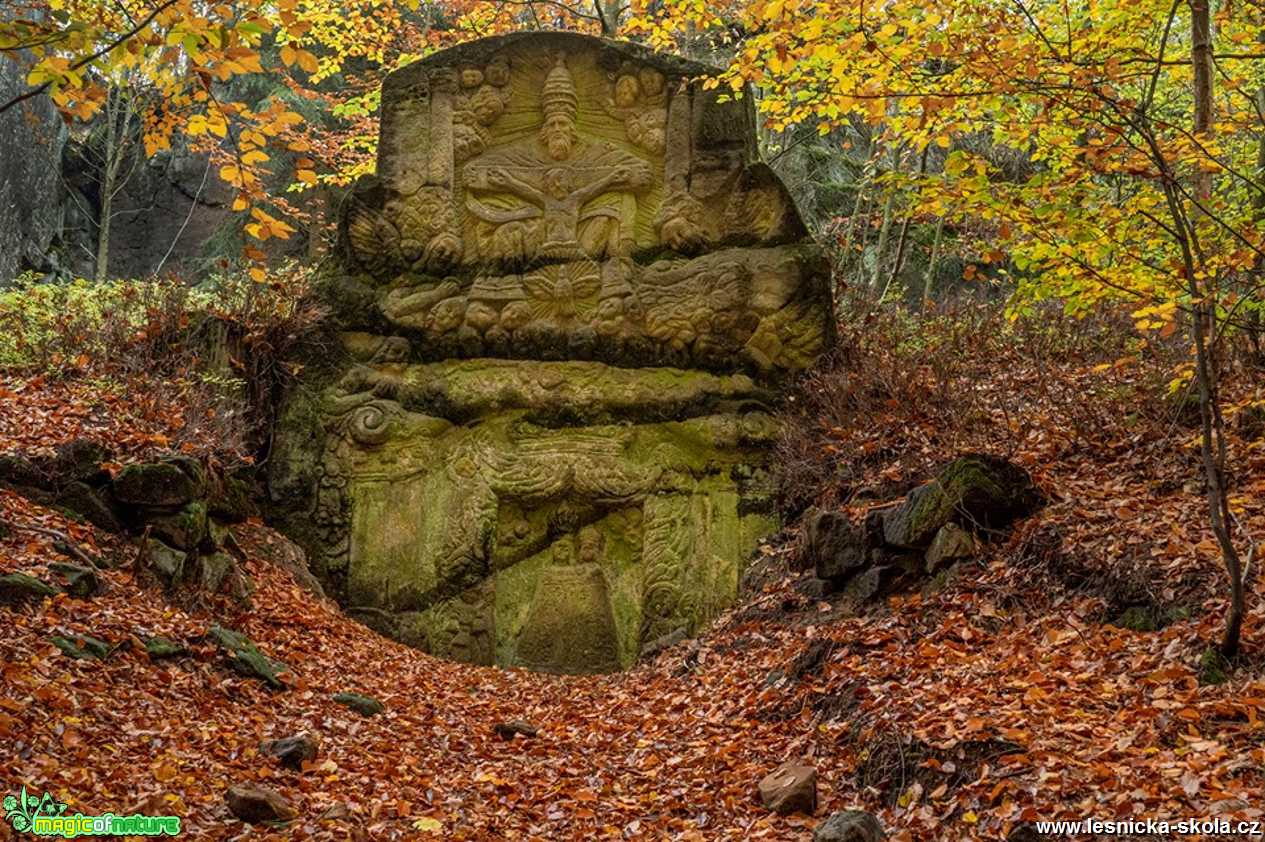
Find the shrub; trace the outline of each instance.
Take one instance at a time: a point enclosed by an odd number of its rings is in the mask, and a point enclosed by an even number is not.
[[[242,276],[222,276],[194,288],[174,278],[96,283],[80,280],[64,284],[38,284],[25,277],[0,295],[0,370],[12,375],[42,376],[50,380],[86,377],[125,389],[130,399],[183,410],[189,423],[181,426],[219,443],[221,451],[248,454],[265,447],[280,392],[297,371],[303,343],[319,342],[325,312],[311,292],[312,270],[292,265],[274,273],[265,284]]]

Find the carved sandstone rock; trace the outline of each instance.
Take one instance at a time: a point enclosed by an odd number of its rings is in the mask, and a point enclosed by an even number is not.
[[[628,667],[646,644],[682,628],[691,633],[734,598],[743,560],[775,524],[764,465],[777,429],[773,414],[784,384],[815,360],[830,338],[832,321],[826,267],[783,186],[757,157],[751,99],[721,102],[695,80],[708,69],[624,44],[566,33],[526,33],[468,43],[403,68],[384,81],[378,174],[357,183],[342,219],[343,263],[325,285],[344,354],[323,364],[287,402],[269,481],[272,496],[330,595],[392,636],[446,657],[571,673]]]

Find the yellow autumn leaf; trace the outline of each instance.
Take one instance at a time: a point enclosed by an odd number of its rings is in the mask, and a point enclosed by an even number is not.
[[[412,826],[416,830],[428,833],[437,833],[443,830],[443,823],[431,817],[423,817],[414,822]]]

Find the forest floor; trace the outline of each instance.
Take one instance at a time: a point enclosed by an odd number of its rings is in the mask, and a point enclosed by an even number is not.
[[[9,790],[49,791],[83,814],[139,810],[181,816],[188,837],[200,839],[807,839],[822,817],[849,806],[870,810],[896,840],[1000,839],[1021,822],[1085,818],[1265,818],[1265,606],[1252,576],[1242,658],[1224,685],[1200,685],[1200,655],[1218,638],[1226,604],[1219,557],[1207,531],[1190,428],[1172,414],[1137,410],[1142,373],[1132,365],[1063,358],[1056,383],[1043,362],[991,360],[950,374],[914,367],[879,400],[857,398],[810,433],[837,457],[832,471],[863,470],[873,486],[902,493],[957,451],[999,451],[1028,468],[1051,502],[941,581],[883,599],[857,614],[799,593],[794,532],[765,547],[743,599],[695,641],[682,642],[624,674],[562,677],[448,663],[384,639],[305,591],[271,557],[282,538],[256,521],[235,528],[257,587],[250,610],[181,607],[136,584],[128,564],[133,545],[1,490],[0,518],[18,527],[0,538],[0,572],[43,573],[59,557],[37,526],[64,531],[90,551],[124,563],[103,574],[109,591],[88,601],[64,595],[0,611],[0,782]],[[180,440],[186,421],[179,411],[137,410],[131,394],[84,383],[14,378],[0,383],[0,451],[45,449],[81,435],[107,439],[125,459]],[[754,790],[761,776],[796,757],[817,767],[820,801],[816,816],[777,817],[762,808]],[[280,692],[226,670],[205,634],[214,623],[233,625],[290,668]],[[1265,535],[1265,442],[1244,422],[1234,450],[1236,510],[1245,531]],[[300,817],[286,826],[251,828],[229,815],[224,792],[243,781],[273,786],[294,804]],[[285,770],[259,752],[259,741],[303,731],[319,736],[321,754],[301,772]],[[69,630],[120,644],[105,661],[71,660],[49,642]],[[153,633],[191,644],[189,657],[151,662],[139,640]],[[385,713],[368,719],[330,700],[340,691],[364,692],[385,702]],[[1125,609],[1141,605],[1168,623],[1156,631],[1132,631],[1110,623]],[[817,502],[861,515],[873,498],[853,492],[820,492]],[[539,727],[539,736],[503,741],[493,726],[521,719]],[[1262,398],[1240,389],[1240,403]],[[822,388],[853,389],[840,379]]]

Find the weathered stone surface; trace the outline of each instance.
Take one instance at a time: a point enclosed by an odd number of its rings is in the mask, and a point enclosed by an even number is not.
[[[177,550],[154,538],[146,538],[137,556],[138,572],[148,576],[167,587],[173,587],[181,581],[184,575],[187,553]]]
[[[381,631],[445,657],[555,671],[589,672],[629,667],[646,644],[682,629],[691,634],[735,597],[742,563],[775,522],[765,464],[777,428],[773,413],[789,377],[811,365],[833,335],[827,264],[808,236],[785,189],[757,158],[751,98],[721,103],[694,80],[704,68],[627,45],[566,33],[531,33],[473,42],[426,58],[391,75],[384,83],[377,175],[356,185],[341,221],[342,269],[324,284],[346,358],[323,366],[285,403],[268,489],[328,593]]]
[[[857,810],[849,810],[833,813],[814,829],[813,842],[882,842],[888,838],[878,819],[868,812]]]
[[[284,689],[285,685],[278,676],[287,669],[285,664],[265,656],[249,638],[239,632],[216,625],[210,628],[210,636],[225,653],[230,667],[242,675],[260,679],[274,689]]]
[[[187,647],[163,636],[152,636],[145,641],[146,654],[152,659],[162,659],[182,656],[188,653]]]
[[[345,692],[334,694],[333,700],[367,717],[371,717],[381,713],[386,709],[383,703],[372,697],[357,693]]]
[[[200,491],[195,479],[179,465],[174,462],[157,462],[128,465],[121,470],[113,482],[113,492],[120,501],[132,505],[155,506],[183,506],[198,497]]]
[[[50,637],[50,642],[66,655],[74,659],[90,659],[103,660],[108,657],[114,647],[107,642],[86,634],[81,634],[68,637],[57,635]]]
[[[780,766],[760,781],[758,789],[762,804],[768,809],[783,815],[787,815],[798,812],[810,815],[817,809],[817,777],[815,768],[795,761],[788,761]]]
[[[0,147],[9,154],[0,155],[0,288],[21,271],[53,272],[58,268],[53,252],[62,227],[62,152],[67,136],[65,125],[50,98],[39,96],[22,103],[0,115]],[[26,76],[32,60],[22,54],[7,53],[0,65],[0,103],[28,89]],[[0,19],[38,14],[33,8],[15,4],[1,4]]]
[[[150,528],[153,535],[171,546],[184,551],[194,551],[208,535],[208,517],[206,504],[200,500],[193,500],[175,512],[159,514],[149,514],[145,516],[145,522]]]
[[[845,514],[839,512],[815,510],[805,518],[804,533],[804,563],[813,568],[817,578],[838,582],[843,581],[865,565],[870,547],[862,528],[852,523]]]
[[[928,574],[933,574],[939,569],[956,561],[973,557],[975,553],[975,543],[970,533],[955,523],[947,523],[937,531],[925,555],[925,569]]]
[[[240,820],[252,824],[291,820],[297,817],[297,810],[278,792],[271,788],[251,783],[236,784],[226,792],[226,803],[231,813]]]
[[[107,497],[95,488],[82,481],[73,481],[60,488],[55,499],[55,505],[107,531],[117,533],[123,531],[123,525]]]
[[[60,589],[37,578],[26,574],[16,572],[0,575],[0,603],[15,604],[29,600],[55,596],[60,593]]]
[[[319,743],[315,737],[307,732],[303,732],[289,737],[273,740],[268,740],[261,743],[261,751],[266,755],[276,758],[281,766],[297,771],[301,771],[303,763],[314,760],[319,752]]]
[[[102,582],[96,570],[92,568],[77,564],[61,562],[53,562],[49,564],[50,571],[60,575],[66,580],[65,591],[73,596],[81,598],[89,598],[101,592],[102,588]]]
[[[1040,504],[1041,497],[1027,472],[1007,460],[985,455],[973,454],[958,458],[947,466],[931,481],[913,490],[902,505],[890,511],[884,518],[883,532],[886,543],[895,547],[921,549],[928,546],[938,530],[949,521],[985,527],[999,527],[1029,512]]]

